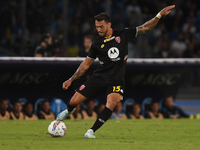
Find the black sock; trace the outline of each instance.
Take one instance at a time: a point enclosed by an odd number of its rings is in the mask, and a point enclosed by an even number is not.
[[[96,121],[92,127],[93,128],[91,128],[94,132],[98,129],[109,119],[112,114],[112,112],[109,108],[105,107],[101,113],[99,115]]]
[[[70,100],[67,104],[67,108],[70,113],[76,106],[74,106],[70,105]]]

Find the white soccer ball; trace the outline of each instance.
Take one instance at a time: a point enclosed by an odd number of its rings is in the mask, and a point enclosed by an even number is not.
[[[65,124],[61,121],[57,120],[53,120],[55,121],[52,121],[48,127],[48,131],[51,136],[54,137],[63,137],[65,134],[67,129]]]

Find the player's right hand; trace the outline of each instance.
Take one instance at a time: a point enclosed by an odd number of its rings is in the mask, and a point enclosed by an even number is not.
[[[70,78],[69,80],[68,80],[63,83],[63,88],[62,86],[63,90],[67,90],[69,86],[70,86],[72,82]]]
[[[166,7],[160,11],[160,15],[163,16],[165,16],[169,14],[171,10],[172,9],[176,6],[175,5],[171,5],[171,6]]]

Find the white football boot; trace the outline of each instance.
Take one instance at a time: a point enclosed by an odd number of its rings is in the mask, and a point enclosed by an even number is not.
[[[85,133],[84,138],[97,138],[93,135],[94,133],[95,132],[91,129],[90,129]]]
[[[57,115],[57,116],[56,120],[58,120],[62,121],[68,117],[72,114],[73,114],[76,109],[75,107],[71,112],[67,112],[69,111],[66,109]]]

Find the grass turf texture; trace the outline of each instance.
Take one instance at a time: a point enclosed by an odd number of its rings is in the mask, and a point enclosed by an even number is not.
[[[157,120],[153,120],[148,119],[144,120],[110,120],[99,130],[95,133],[97,139],[87,139],[83,138],[84,133],[91,127],[95,120],[85,120],[75,121],[65,120],[64,122],[67,127],[67,131],[65,136],[60,138],[54,138],[49,135],[47,130],[48,126],[52,120],[26,121],[24,120],[20,121],[6,120],[8,121],[0,120],[0,150],[25,150],[29,149],[34,150],[48,150],[52,149],[61,150],[77,150],[75,149],[82,150],[126,150],[130,149],[139,150],[175,150],[179,149],[184,150],[196,150],[200,149],[200,120],[180,119],[172,120],[174,119]]]

